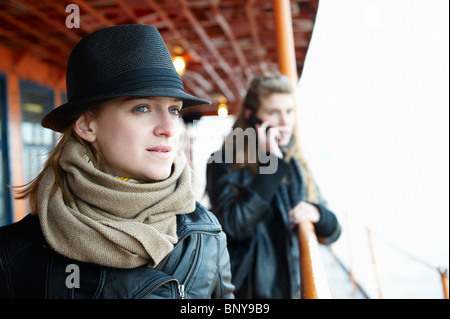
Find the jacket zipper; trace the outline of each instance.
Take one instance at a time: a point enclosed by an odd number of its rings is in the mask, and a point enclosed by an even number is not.
[[[180,240],[178,242],[174,247],[173,250],[178,247],[178,245],[182,242],[187,238],[193,234],[204,234],[208,235],[215,236],[219,235],[220,232],[211,232],[193,231],[195,232],[191,232],[186,235]],[[156,267],[156,269],[161,270],[164,266],[170,256],[170,252]]]
[[[194,259],[185,278],[181,284],[180,284],[178,280],[174,278],[167,280],[163,282],[146,293],[142,299],[144,299],[154,292],[157,289],[163,285],[171,281],[176,281],[178,287],[179,299],[185,299],[185,286],[196,264],[198,258],[201,241],[201,237],[199,237],[197,241],[195,254]],[[174,247],[174,249],[183,241],[187,238],[193,234],[198,234],[217,235],[216,233],[200,232],[192,232],[183,237]],[[161,263],[155,269],[161,270],[171,254],[165,257]]]
[[[178,280],[174,278],[170,278],[162,282],[156,286],[154,287],[143,295],[140,299],[145,299],[150,295],[156,290],[167,283],[172,282],[170,281],[175,281],[178,287],[180,286]]]
[[[180,284],[178,285],[179,299],[184,299],[184,284]]]
[[[199,236],[197,241],[196,250],[194,257],[194,259],[187,274],[185,279],[184,280],[179,286],[179,293],[180,299],[184,299],[185,293],[184,294],[185,285],[190,277],[195,266],[198,258],[201,241],[201,237]]]

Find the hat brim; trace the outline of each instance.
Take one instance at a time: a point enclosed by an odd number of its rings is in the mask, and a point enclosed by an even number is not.
[[[112,92],[107,95],[91,97],[87,100],[73,101],[64,104],[54,109],[50,112],[42,119],[41,124],[43,127],[48,128],[61,133],[83,114],[85,112],[91,108],[105,101],[120,97],[170,97],[177,98],[183,101],[183,109],[203,105],[210,105],[211,101],[193,96],[184,92],[184,91],[170,87],[166,88],[162,87],[158,88],[154,87],[150,88],[126,92],[120,92],[116,93]]]

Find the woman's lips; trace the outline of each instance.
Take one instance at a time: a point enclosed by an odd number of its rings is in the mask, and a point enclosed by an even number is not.
[[[171,157],[172,147],[170,146],[161,145],[157,146],[146,150],[148,151],[154,156],[159,158],[166,159]]]

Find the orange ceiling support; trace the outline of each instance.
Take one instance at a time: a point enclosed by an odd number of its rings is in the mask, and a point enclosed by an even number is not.
[[[292,22],[292,18],[291,5],[289,0],[273,0],[273,6],[277,39],[278,56],[280,72],[290,78],[295,88],[298,82],[297,64],[296,60],[294,38]]]

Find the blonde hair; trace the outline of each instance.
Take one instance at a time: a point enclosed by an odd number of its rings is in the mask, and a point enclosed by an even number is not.
[[[51,169],[53,170],[55,177],[55,183],[52,190],[52,194],[55,194],[58,189],[61,189],[64,198],[66,202],[73,202],[73,196],[67,192],[64,185],[67,185],[66,176],[59,163],[60,158],[63,150],[70,138],[74,138],[87,149],[87,154],[96,168],[99,169],[100,165],[100,157],[98,153],[90,143],[78,136],[74,129],[74,123],[71,126],[65,129],[56,146],[51,150],[42,170],[33,180],[26,184],[19,186],[12,186],[16,194],[15,199],[29,199],[28,203],[31,214],[37,214],[38,208],[38,198],[37,194],[40,182],[47,171]],[[94,107],[88,112],[92,112],[95,114],[101,107]]]
[[[240,127],[244,131],[253,125],[246,119],[245,115],[246,109],[256,114],[261,105],[263,100],[273,94],[289,94],[293,95],[293,87],[288,77],[276,74],[267,74],[256,78],[251,83],[238,116],[233,126],[233,130]],[[301,167],[307,191],[307,199],[309,202],[318,203],[318,191],[310,168],[301,150],[300,141],[297,128],[298,122],[296,118],[291,142],[287,150],[285,158],[288,163],[293,156],[297,160]],[[248,144],[246,140],[242,149],[236,149],[237,143],[233,143],[233,149],[235,156],[240,156],[244,159],[244,163],[234,163],[233,168],[236,169],[244,167],[248,167],[256,174],[258,170],[258,160],[254,163],[248,161]]]

